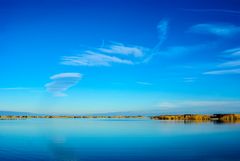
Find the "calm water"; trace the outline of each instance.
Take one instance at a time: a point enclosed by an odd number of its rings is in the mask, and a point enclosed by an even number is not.
[[[240,124],[223,124],[205,123],[199,124],[191,123],[185,124],[181,122],[161,121],[142,119],[30,119],[28,120],[0,120],[0,161],[240,161]]]

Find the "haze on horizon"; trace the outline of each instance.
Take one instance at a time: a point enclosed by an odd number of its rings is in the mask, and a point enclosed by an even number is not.
[[[32,1],[26,0],[0,0],[0,73],[1,77],[0,86],[0,111],[19,111],[45,113],[100,113],[122,111],[151,111],[156,110],[166,113],[240,113],[240,105],[240,2],[236,0],[211,1],[203,0],[168,1],[164,0],[118,0],[114,1],[102,0],[91,0],[87,1],[73,0],[36,0]]]

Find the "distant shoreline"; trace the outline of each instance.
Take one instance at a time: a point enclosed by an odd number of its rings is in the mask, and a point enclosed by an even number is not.
[[[67,116],[61,115],[57,116],[55,115],[35,116],[20,116],[4,115],[0,115],[0,120],[9,120],[28,119],[34,119],[32,118],[41,119],[52,119],[57,118],[55,119],[61,118],[65,119],[66,118],[83,119],[102,118],[107,118],[105,119],[112,118],[120,119],[129,118],[138,118],[140,119],[145,118],[149,118],[153,120],[162,120],[183,121],[202,122],[216,121],[225,122],[236,122],[240,123],[240,114],[183,114],[179,115],[168,115],[148,116],[103,116],[71,116],[65,115]]]
[[[38,116],[15,116],[7,115],[3,115],[1,116],[0,114],[0,120],[8,120],[25,119],[30,119],[35,118],[40,119],[44,118],[48,119],[61,118],[67,118],[65,119],[70,118],[83,119],[100,118],[120,118],[118,119],[125,118],[146,118],[143,116],[63,116],[65,115],[58,116],[54,115]]]
[[[199,114],[185,114],[181,115],[162,115],[149,117],[152,119],[157,120],[178,120],[187,121],[204,122],[212,121],[227,122],[236,122],[240,123],[240,114],[203,114],[205,115]]]

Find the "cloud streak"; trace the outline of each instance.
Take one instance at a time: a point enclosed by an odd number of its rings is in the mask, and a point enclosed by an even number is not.
[[[81,80],[82,76],[80,73],[62,73],[51,76],[50,79],[53,81],[44,85],[47,91],[53,94],[53,96],[59,97],[66,96],[67,96],[67,94],[63,93],[71,87],[75,85]]]
[[[169,22],[167,19],[162,19],[164,20],[160,21],[157,27],[159,38],[159,43],[156,45],[159,46],[166,40],[168,32]]]
[[[180,101],[164,101],[157,104],[157,108],[158,107],[163,110],[170,110],[168,111],[175,110],[173,111],[177,110],[184,109],[185,112],[190,110],[194,111],[195,110],[199,110],[201,111],[208,110],[204,112],[206,112],[213,109],[218,110],[225,110],[227,107],[229,111],[230,109],[235,110],[240,110],[240,101],[238,100],[199,100],[184,100]]]
[[[238,26],[237,26],[230,24],[199,24],[195,25],[190,28],[190,32],[193,32],[203,34],[210,34],[223,37],[227,37],[235,35],[239,33],[240,33],[240,27]]]
[[[236,57],[240,56],[240,48],[234,48],[226,50],[222,53],[227,54],[227,56]]]
[[[228,61],[224,63],[217,65],[220,67],[233,67],[240,66],[240,60],[231,60],[233,61]]]
[[[32,88],[20,87],[9,87],[7,88],[0,88],[0,90],[28,90]]]
[[[215,70],[202,73],[205,75],[218,75],[233,74],[240,74],[240,68],[236,69],[229,69],[219,70]]]
[[[99,51],[106,54],[113,54],[126,55],[128,55],[126,56],[131,55],[135,57],[140,57],[144,56],[145,52],[146,51],[149,49],[139,46],[133,45],[129,45],[127,46],[121,43],[114,43],[110,45],[109,45],[106,47],[99,48],[98,51]]]
[[[231,48],[233,49],[228,49],[222,52],[224,54],[223,56],[228,59],[230,58],[232,60],[227,60],[225,59],[223,63],[219,63],[216,67],[218,68],[215,70],[209,71],[202,73],[205,75],[221,75],[240,74],[240,67],[239,69],[240,63],[240,58],[239,60],[240,52],[240,48]]]
[[[84,50],[83,51],[83,52],[77,55],[71,56],[63,56],[60,63],[64,65],[77,66],[110,66],[114,64],[125,64],[129,65],[145,63],[151,60],[154,55],[159,54],[160,48],[163,42],[166,40],[168,32],[168,28],[169,24],[168,20],[164,19],[165,20],[160,21],[157,27],[159,37],[159,41],[155,47],[151,49],[146,47],[135,45],[128,45],[121,43],[111,43],[106,45],[104,41],[100,48],[92,48]]]
[[[136,84],[148,86],[152,85],[152,83],[139,81],[135,83],[138,83]]]
[[[187,77],[183,78],[184,82],[187,83],[191,83],[195,82],[197,78],[193,77]]]
[[[145,62],[145,63],[150,61],[155,55],[159,54],[160,48],[164,42],[167,38],[168,34],[169,22],[167,19],[164,19],[160,21],[157,27],[158,33],[159,41],[155,47],[151,50],[151,54],[145,58],[143,62]]]
[[[85,50],[81,54],[74,56],[66,56],[62,57],[62,59],[61,64],[65,65],[78,66],[110,66],[113,64],[124,64],[131,65],[135,64],[138,60],[138,58],[143,57],[149,50],[148,48],[140,47],[142,46],[129,45],[125,45],[121,43],[112,43],[106,47],[96,48]]]
[[[123,64],[127,64],[129,65],[134,63],[130,60],[128,60],[116,57],[117,56],[110,56],[103,54],[96,53],[92,51],[85,51],[85,53],[77,56],[66,56],[62,58],[62,60],[61,64],[65,65],[78,66],[110,66],[114,63]]]
[[[213,12],[224,13],[236,15],[240,15],[240,11],[234,10],[219,9],[182,9],[186,11],[201,12]]]

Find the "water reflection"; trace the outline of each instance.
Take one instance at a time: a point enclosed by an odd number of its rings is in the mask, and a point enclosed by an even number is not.
[[[186,120],[182,121],[174,121],[172,122],[177,123],[192,124],[199,124],[206,123],[221,124],[240,124],[240,120]]]
[[[212,122],[215,122],[213,123],[220,124],[240,124],[240,120],[217,120]]]
[[[240,142],[239,138],[240,132],[240,128],[239,124],[231,124],[221,123],[209,122],[169,121],[164,121],[145,119],[137,119],[116,121],[115,119],[28,119],[26,120],[6,120],[0,121],[0,160],[7,161],[25,160],[32,161],[85,161],[104,161],[108,160],[121,161],[146,161],[150,160],[179,161],[188,161],[192,160],[196,161],[205,160],[224,160],[229,161],[240,160],[238,147],[240,146]]]
[[[221,124],[240,124],[240,120],[184,120],[183,123],[187,124],[192,123],[197,124],[195,123],[200,124],[198,123],[202,124],[200,123],[206,123]]]
[[[49,141],[48,145],[50,150],[52,153],[54,157],[54,160],[59,161],[77,161],[79,159],[76,154],[75,150],[69,147],[67,147],[66,143],[56,143],[52,140],[53,141]]]

